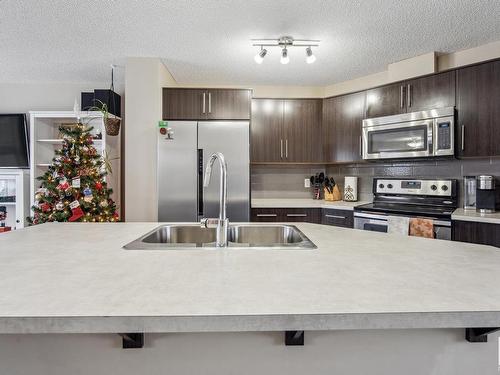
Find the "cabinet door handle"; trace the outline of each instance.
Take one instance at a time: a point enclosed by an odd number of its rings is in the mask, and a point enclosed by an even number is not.
[[[412,103],[411,92],[411,86],[409,83],[407,86],[407,99],[408,107],[411,107]]]
[[[465,125],[462,124],[461,127],[461,150],[464,151],[464,146],[465,144],[464,145],[465,140],[464,142],[465,130]]]
[[[283,159],[283,141],[284,140],[280,139],[280,158]]]
[[[211,92],[209,92],[208,95],[208,113],[211,113]]]
[[[307,217],[307,214],[303,213],[304,214],[297,213],[299,214],[288,214],[285,216],[290,217]]]
[[[404,106],[404,87],[402,84],[400,87],[400,108],[403,108]]]
[[[203,92],[203,98],[202,113],[205,114],[206,112],[206,94],[207,93]]]
[[[288,139],[286,139],[285,142],[285,158],[288,158]]]
[[[362,156],[362,136],[359,136],[359,155]]]
[[[330,218],[340,219],[344,220],[347,218],[344,216],[337,215],[325,214],[325,217]]]
[[[255,216],[260,217],[277,217],[277,214],[258,214]]]

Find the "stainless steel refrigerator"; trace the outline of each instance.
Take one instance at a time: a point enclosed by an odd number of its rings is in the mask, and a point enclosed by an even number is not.
[[[202,217],[218,217],[219,211],[219,166],[214,165],[211,183],[207,188],[203,188],[203,174],[208,160],[213,152],[223,152],[227,163],[227,217],[234,222],[242,222],[249,221],[250,202],[249,159],[249,122],[241,121],[168,121],[168,133],[158,131],[158,220],[168,222],[196,222]]]

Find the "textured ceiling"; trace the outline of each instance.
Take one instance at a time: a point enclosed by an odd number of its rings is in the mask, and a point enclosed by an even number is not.
[[[0,0],[0,82],[37,81],[56,81],[71,82],[108,80],[110,63],[124,66],[126,56],[153,56],[161,58],[180,84],[304,85],[325,85],[384,70],[387,64],[432,51],[449,52],[472,47],[500,39],[500,1],[496,0],[280,0],[114,0]],[[249,39],[277,37],[281,35],[322,40],[321,46],[315,50],[317,61],[311,65],[304,63],[304,49],[290,50],[290,64],[284,66],[279,63],[279,50],[271,49],[262,65],[254,64],[253,57],[258,48],[251,46]]]

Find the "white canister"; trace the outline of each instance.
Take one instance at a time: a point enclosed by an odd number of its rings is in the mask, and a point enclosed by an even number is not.
[[[357,201],[358,199],[358,177],[350,176],[346,176],[344,182],[344,201]]]

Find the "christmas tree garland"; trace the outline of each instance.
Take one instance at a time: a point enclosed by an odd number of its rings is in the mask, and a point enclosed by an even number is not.
[[[118,220],[115,202],[109,197],[113,190],[108,188],[104,178],[107,174],[103,158],[98,153],[93,145],[92,128],[80,123],[70,129],[63,127],[59,129],[63,137],[63,145],[60,150],[56,150],[52,163],[45,174],[37,178],[41,183],[41,187],[36,191],[33,209],[33,216],[28,219],[31,224],[38,224],[48,222],[73,222],[77,221],[86,222],[113,222]]]

